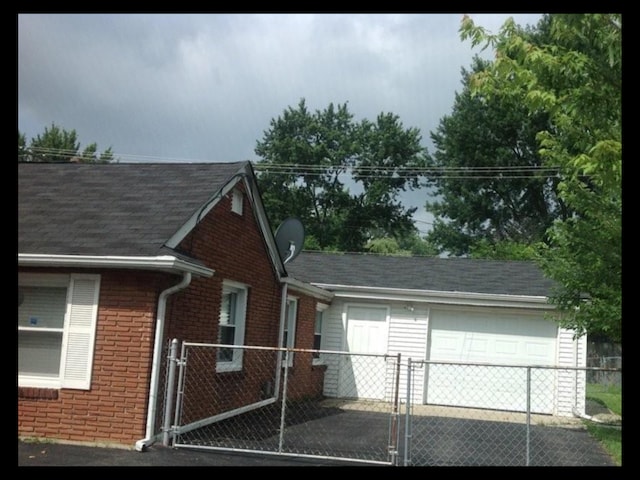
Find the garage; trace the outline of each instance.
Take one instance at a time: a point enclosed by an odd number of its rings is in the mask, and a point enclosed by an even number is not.
[[[576,337],[575,332],[547,319],[547,315],[557,315],[549,300],[554,284],[534,262],[464,258],[412,257],[397,255],[353,254],[303,251],[286,269],[293,277],[333,293],[331,304],[323,313],[321,347],[328,351],[384,353],[390,357],[401,356],[402,362],[412,361],[413,373],[402,372],[398,378],[399,396],[411,396],[416,403],[501,410],[567,416],[584,413],[585,397],[585,374],[579,370],[586,366],[586,336]],[[365,362],[365,355],[327,355],[323,392],[328,397],[338,397],[375,399],[393,392],[396,384],[383,366]],[[374,375],[386,374],[383,380],[374,380]],[[380,382],[385,384],[384,392],[379,386]]]
[[[516,312],[505,313],[500,311],[444,310],[432,310],[429,317],[428,358],[430,362],[425,370],[425,403],[429,404],[517,411],[527,411],[527,369],[522,365],[555,365],[556,359],[558,328],[555,323],[545,320],[542,313]],[[531,369],[531,411],[535,413],[553,413],[555,384],[554,369]],[[501,366],[476,365],[462,365],[466,363],[492,364]],[[459,362],[459,364],[436,362]]]

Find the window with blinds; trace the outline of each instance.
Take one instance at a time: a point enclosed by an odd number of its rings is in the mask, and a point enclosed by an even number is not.
[[[246,286],[236,282],[228,281],[224,281],[221,302],[220,312],[218,320],[218,342],[221,346],[219,347],[217,357],[217,371],[234,371],[242,369],[242,350],[238,348],[225,348],[221,345],[226,345],[240,346],[244,344],[244,336],[246,316],[246,309],[248,290]]]
[[[91,274],[73,274],[69,275],[20,273],[18,280],[19,295],[18,316],[18,386],[30,387],[90,389],[91,373],[97,316],[100,276]]]
[[[62,342],[67,304],[67,285],[63,287],[29,286],[19,287],[22,301],[18,308],[18,375],[40,375],[48,377],[57,378],[60,373]]]

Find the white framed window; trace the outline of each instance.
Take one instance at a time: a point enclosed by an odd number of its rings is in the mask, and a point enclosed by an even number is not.
[[[295,348],[296,323],[297,315],[297,308],[298,300],[296,297],[288,296],[286,302],[285,321],[282,348]],[[294,356],[293,352],[288,352],[288,365],[290,368],[293,364],[293,360]]]
[[[328,305],[318,303],[316,306],[316,316],[315,320],[314,331],[313,350],[320,350],[322,347],[322,340],[323,320],[324,312],[328,307]],[[315,352],[313,354],[313,364],[321,364],[322,362],[320,354],[321,353]]]
[[[18,280],[19,303],[18,308],[18,386],[28,387],[86,389],[90,388],[95,339],[100,281],[100,275],[76,274],[65,275],[51,274],[19,273]]]
[[[219,318],[218,344],[240,346],[244,344],[244,337],[246,318],[246,310],[248,290],[245,285],[235,282],[224,280]],[[220,347],[218,351],[217,360],[217,372],[232,371],[237,371],[242,369],[242,362],[243,354],[242,349],[236,348],[226,348]]]
[[[231,211],[239,215],[243,215],[243,194],[239,189],[235,188],[232,190],[231,205]]]

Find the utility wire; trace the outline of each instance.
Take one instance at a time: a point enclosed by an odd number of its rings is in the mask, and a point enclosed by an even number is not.
[[[551,178],[558,177],[561,169],[557,167],[535,166],[482,166],[468,167],[458,166],[404,167],[362,165],[352,166],[283,164],[260,162],[252,162],[256,173],[295,175],[299,176],[324,174],[329,169],[335,169],[331,174],[346,175],[351,174],[359,179],[376,178],[383,176],[388,176],[393,179],[414,179],[418,177],[432,177],[440,179],[514,179]],[[83,152],[74,150],[38,147],[26,147],[23,156],[32,157],[58,156],[77,157],[82,158]],[[207,163],[206,161],[199,161],[191,159],[181,158],[147,156],[109,152],[112,159],[126,159],[143,162],[156,161],[198,162]],[[92,156],[99,157],[103,155],[96,151]]]

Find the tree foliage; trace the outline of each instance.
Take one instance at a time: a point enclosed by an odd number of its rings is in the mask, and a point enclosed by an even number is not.
[[[425,239],[420,237],[417,233],[412,233],[399,239],[386,237],[373,239],[368,242],[365,247],[366,252],[388,255],[419,256],[435,256],[439,253],[434,246]]]
[[[114,160],[113,152],[110,147],[101,153],[99,153],[95,142],[88,145],[80,151],[80,144],[75,130],[67,130],[52,123],[51,127],[45,127],[44,132],[33,138],[28,146],[25,135],[18,132],[18,161],[25,162],[53,162],[60,163],[69,162],[94,163],[107,163]]]
[[[305,248],[346,251],[364,251],[367,242],[375,238],[399,238],[415,232],[412,216],[416,209],[405,207],[398,198],[400,191],[419,186],[419,179],[415,169],[423,165],[424,160],[419,131],[413,128],[405,129],[395,114],[380,113],[375,121],[365,120],[356,123],[346,104],[335,106],[331,104],[324,110],[309,111],[303,98],[295,108],[288,107],[279,118],[273,119],[262,140],[257,142],[255,151],[261,158],[256,167],[265,208],[271,222],[276,226],[288,216],[298,216],[303,223],[307,234]]]
[[[544,243],[540,242],[531,244],[507,240],[497,242],[493,242],[486,239],[481,239],[473,244],[470,249],[469,256],[473,258],[500,260],[537,260],[539,257],[539,249],[544,247]]]
[[[470,71],[462,70],[463,91],[456,95],[452,113],[442,118],[436,130],[430,134],[436,151],[426,160],[435,173],[427,179],[427,183],[433,190],[435,200],[426,203],[426,208],[436,216],[433,228],[428,237],[440,250],[454,256],[469,255],[473,249],[476,256],[482,251],[488,253],[493,249],[485,247],[503,242],[531,245],[543,240],[546,232],[555,218],[566,218],[569,212],[557,192],[559,182],[553,169],[545,170],[536,137],[538,132],[549,128],[549,118],[545,111],[531,111],[514,95],[502,95],[499,90],[489,95],[474,91],[471,82],[478,75],[491,69],[492,63],[475,56]],[[544,26],[536,30],[521,33],[540,44],[549,33]],[[483,243],[483,248],[475,248],[478,242]]]
[[[483,97],[510,97],[526,106],[531,115],[542,111],[549,116],[550,126],[538,133],[539,152],[546,166],[558,168],[558,195],[572,213],[569,217],[556,219],[547,232],[548,245],[542,250],[540,262],[545,272],[560,285],[551,300],[563,311],[562,324],[575,329],[580,334],[587,333],[602,334],[613,340],[621,340],[621,261],[622,159],[621,136],[622,23],[620,14],[554,14],[546,17],[550,25],[550,38],[548,42],[538,45],[528,39],[511,19],[504,24],[498,34],[492,34],[465,17],[460,29],[462,39],[470,39],[474,45],[495,48],[496,56],[491,68],[473,75],[472,86],[474,93]]]

